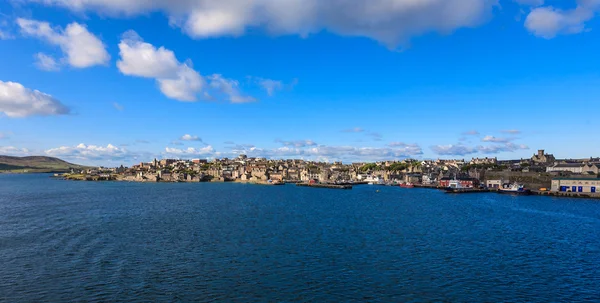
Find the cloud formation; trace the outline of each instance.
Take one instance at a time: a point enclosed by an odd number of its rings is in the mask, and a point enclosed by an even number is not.
[[[120,58],[117,62],[118,68],[124,75],[155,79],[160,90],[166,97],[176,100],[190,102],[197,101],[198,95],[202,92],[205,99],[213,99],[215,94],[233,103],[255,102],[256,99],[242,94],[239,89],[239,81],[225,78],[219,74],[215,74],[205,77],[193,69],[192,62],[188,60],[182,63],[176,57],[174,52],[164,47],[158,47],[146,42],[135,32],[130,30],[124,34],[119,44]]]
[[[214,155],[215,151],[213,147],[211,146],[205,146],[207,147],[199,148],[200,149],[190,147],[186,149],[182,149],[167,147],[165,149],[164,155],[167,156],[174,157],[172,156],[178,157],[201,156],[205,156],[205,157]]]
[[[186,134],[181,137],[180,138],[181,141],[195,141],[200,142],[203,140],[197,136],[195,136],[188,134]]]
[[[489,135],[482,138],[483,143],[484,142],[501,143],[506,143],[511,141],[515,139],[511,138],[505,138],[490,136]]]
[[[40,70],[49,71],[59,71],[60,69],[60,63],[57,62],[54,58],[41,52],[34,55],[35,63],[34,61],[35,66],[39,68]]]
[[[49,156],[62,158],[71,161],[86,163],[94,163],[115,162],[119,163],[126,162],[131,162],[135,160],[140,160],[140,156],[130,152],[126,149],[109,144],[107,146],[91,145],[87,145],[82,143],[75,146],[63,146],[46,150],[45,154]],[[145,158],[144,161],[148,161]]]
[[[491,146],[483,146],[481,145],[473,147],[467,146],[462,144],[450,145],[436,145],[431,147],[432,151],[439,155],[444,156],[463,156],[475,154],[496,154],[502,152],[514,152],[520,150],[526,150],[530,148],[525,145],[519,145],[509,142],[508,143],[489,145]]]
[[[32,90],[25,87],[19,83],[13,82],[6,82],[0,81],[0,112],[9,117],[16,118],[21,118],[31,116],[42,116],[65,115],[70,113],[70,109],[64,105],[59,101],[50,95],[41,92],[37,90]]]
[[[278,140],[280,139],[276,140],[277,143],[280,143],[285,146],[292,146],[298,148],[310,146],[318,146],[316,145],[318,144],[311,140],[304,140],[288,141]]]
[[[512,0],[515,2],[522,5],[529,6],[539,6],[544,4],[544,0]]]
[[[191,62],[182,63],[177,60],[173,51],[161,47],[157,48],[150,44],[143,41],[135,31],[128,31],[123,36],[119,44],[120,58],[117,62],[117,66],[120,72],[125,75],[142,77],[155,79],[162,93],[170,98],[181,101],[196,101],[196,96],[205,84],[204,80],[199,73],[191,68]]]
[[[25,148],[20,148],[12,146],[0,146],[0,155],[15,156],[26,156],[30,154],[29,150]]]
[[[242,95],[239,89],[239,82],[236,80],[228,79],[219,74],[214,74],[206,77],[209,82],[209,85],[213,92],[208,94],[211,95],[216,94],[220,95],[225,96],[226,99],[232,103],[242,103],[253,102],[257,100],[252,97]]]
[[[549,6],[535,7],[528,15],[525,21],[525,28],[534,35],[540,37],[547,39],[552,39],[558,35],[565,34],[563,35],[582,33],[586,28],[584,24],[592,19],[600,8],[600,0],[577,0],[577,5],[574,9],[565,10]]]
[[[181,28],[193,38],[206,38],[244,35],[249,28],[259,28],[272,35],[281,35],[294,34],[304,36],[324,30],[341,35],[367,37],[391,46],[407,42],[412,37],[432,32],[449,33],[460,28],[477,26],[489,17],[497,0],[429,0],[425,1],[405,0],[341,0],[333,1],[311,0],[224,0],[220,1],[204,0],[191,1],[187,0],[161,0],[149,1],[127,0],[114,1],[96,0],[29,0],[47,4],[61,6],[77,12],[91,11],[116,17],[137,15],[160,11],[167,15],[170,23]]]
[[[58,27],[56,28],[51,27],[49,23],[28,19],[18,18],[17,23],[24,35],[34,37],[45,41],[53,45],[59,46],[65,56],[64,60],[71,66],[77,68],[85,68],[97,65],[104,65],[108,64],[110,57],[103,42],[93,34],[89,32],[85,26],[75,22],[68,25],[64,30]],[[39,53],[37,64],[44,60],[48,61],[50,57],[44,54],[40,61]]]

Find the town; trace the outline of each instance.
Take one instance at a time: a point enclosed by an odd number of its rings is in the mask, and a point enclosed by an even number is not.
[[[532,189],[551,192],[578,193],[595,194],[600,191],[600,158],[572,159],[559,159],[540,150],[530,158],[515,160],[499,160],[495,158],[474,158],[469,161],[463,159],[445,160],[423,160],[407,159],[400,161],[386,161],[371,163],[360,163],[344,164],[340,162],[328,163],[294,159],[286,160],[271,160],[264,158],[249,158],[245,154],[233,159],[224,158],[211,160],[201,159],[186,160],[172,159],[153,160],[147,163],[143,162],[130,167],[100,168],[76,171],[64,175],[65,179],[80,180],[109,180],[139,182],[240,182],[262,184],[304,183],[317,184],[411,184],[424,187],[448,187],[452,180],[457,180],[463,187],[483,187],[494,189],[512,183],[520,183]]]

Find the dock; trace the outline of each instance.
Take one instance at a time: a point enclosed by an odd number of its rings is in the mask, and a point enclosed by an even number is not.
[[[560,192],[546,191],[532,190],[531,193],[533,195],[547,196],[554,197],[573,198],[594,199],[600,199],[600,193],[589,193],[567,192]]]
[[[301,183],[297,183],[296,186],[307,187],[319,188],[334,189],[340,189],[349,190],[353,188],[353,186],[352,185],[348,185],[328,184],[317,184]]]

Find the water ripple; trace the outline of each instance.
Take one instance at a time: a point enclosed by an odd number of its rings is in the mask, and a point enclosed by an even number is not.
[[[499,195],[451,196],[435,191],[389,188],[357,187],[351,191],[316,190],[291,186],[266,187],[231,184],[147,184],[64,182],[53,180],[44,175],[0,176],[0,301],[15,302],[287,302],[436,302],[595,302],[600,301],[600,243],[596,234],[600,227],[600,203],[585,200],[551,199],[544,197],[507,197]]]

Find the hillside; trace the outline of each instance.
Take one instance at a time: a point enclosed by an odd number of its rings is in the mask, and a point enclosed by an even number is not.
[[[0,155],[0,172],[69,172],[72,168],[77,169],[87,168],[84,166],[70,163],[57,158],[41,156],[18,157],[6,156]]]

